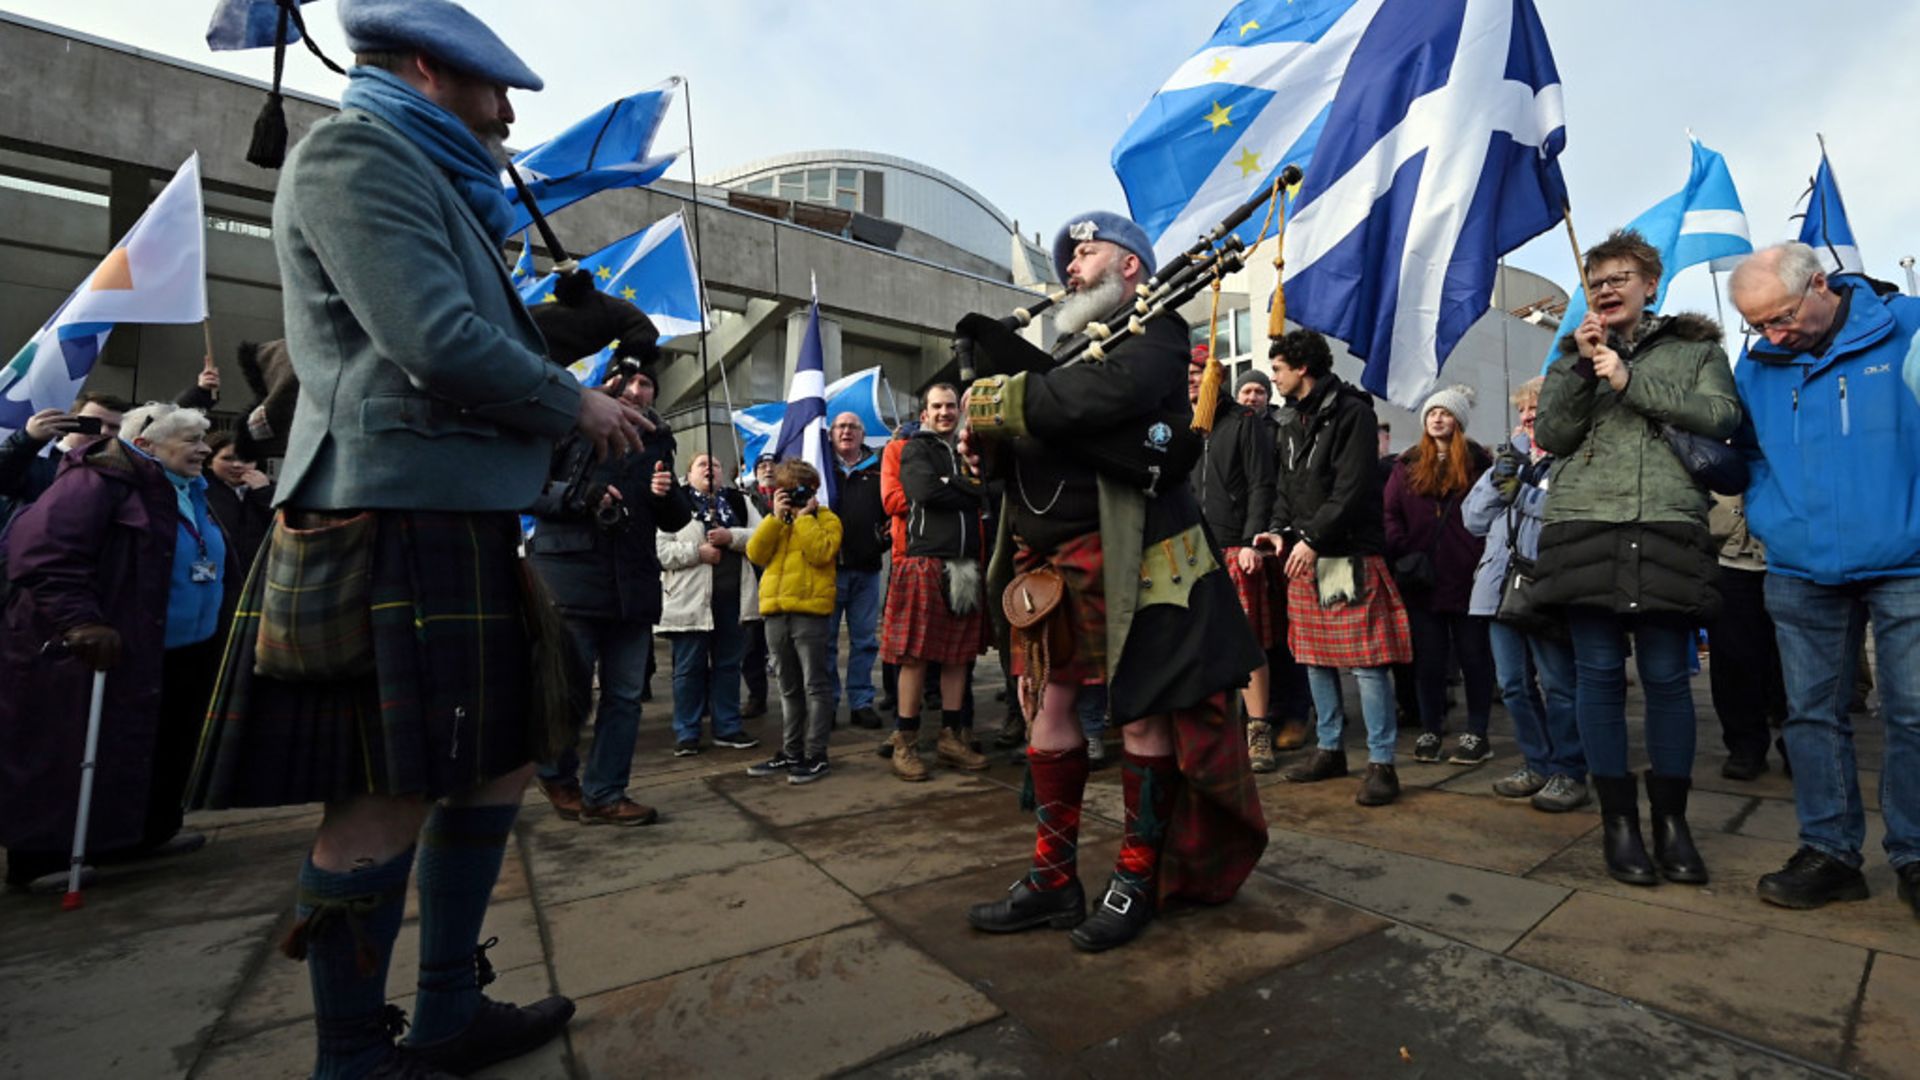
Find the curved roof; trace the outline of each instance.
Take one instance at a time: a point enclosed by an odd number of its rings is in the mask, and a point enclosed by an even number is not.
[[[993,217],[1011,233],[1015,230],[1013,220],[973,188],[954,177],[930,166],[897,156],[870,151],[842,149],[795,152],[766,158],[715,173],[701,179],[700,183],[723,187],[734,181],[763,172],[799,166],[838,163],[883,167],[913,173],[941,183],[962,195]]]

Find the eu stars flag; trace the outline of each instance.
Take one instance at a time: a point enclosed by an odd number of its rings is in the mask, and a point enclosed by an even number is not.
[[[512,158],[543,214],[550,214],[599,191],[622,187],[646,186],[664,174],[680,153],[652,154],[652,143],[682,81],[676,76],[651,89],[617,100],[564,130],[561,134]],[[502,185],[513,204],[514,221],[508,233],[523,231],[531,222],[531,213],[520,204],[518,192],[503,172]]]

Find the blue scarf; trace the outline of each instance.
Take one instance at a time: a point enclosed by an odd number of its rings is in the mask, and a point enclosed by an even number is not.
[[[464,122],[427,98],[397,76],[378,68],[357,65],[349,71],[349,84],[341,99],[343,107],[364,110],[393,125],[437,164],[498,245],[504,243],[513,219],[511,205],[500,183],[500,167]]]

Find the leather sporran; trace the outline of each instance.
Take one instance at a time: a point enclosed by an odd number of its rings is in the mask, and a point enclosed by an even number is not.
[[[276,518],[267,546],[254,667],[257,675],[288,681],[327,681],[359,676],[372,671],[374,657],[370,594],[376,518],[369,511],[339,520],[315,519],[314,528],[295,528],[284,510]]]
[[[1065,610],[1066,583],[1063,576],[1048,565],[1015,575],[1002,594],[1002,610],[1009,627],[1012,647],[1025,659],[1026,679],[1021,688],[1021,704],[1029,725],[1037,715],[1053,656],[1070,656],[1073,645],[1072,627]]]

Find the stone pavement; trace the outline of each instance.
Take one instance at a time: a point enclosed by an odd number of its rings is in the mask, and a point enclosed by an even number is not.
[[[1709,887],[1616,885],[1601,869],[1593,810],[1552,817],[1491,796],[1487,786],[1515,764],[1497,709],[1494,762],[1474,768],[1403,763],[1404,800],[1383,810],[1356,807],[1351,780],[1303,787],[1261,778],[1273,841],[1258,871],[1232,905],[1169,912],[1131,948],[1081,956],[1055,931],[989,938],[964,925],[964,906],[994,896],[1024,869],[1033,829],[1016,804],[1020,770],[1002,761],[982,775],[937,769],[928,784],[895,782],[866,731],[839,729],[830,777],[807,788],[742,775],[757,753],[715,749],[697,758],[672,758],[660,703],[649,705],[633,795],[663,811],[658,826],[632,830],[569,825],[530,797],[488,917],[499,997],[522,1001],[558,991],[580,1002],[567,1038],[485,1075],[503,1078],[856,1075],[860,1077],[1230,1075],[1408,1077],[1915,1075],[1920,1039],[1920,925],[1896,899],[1873,819],[1869,901],[1803,914],[1760,904],[1751,883],[1795,850],[1791,786],[1777,771],[1749,784],[1720,779],[1721,750],[1703,680],[1693,823],[1715,880]],[[271,949],[288,922],[292,882],[318,813],[300,808],[196,815],[212,842],[196,856],[108,871],[80,913],[61,914],[52,898],[0,896],[0,1077],[185,1077],[249,1080],[306,1075],[312,1047],[305,971]],[[1118,771],[1108,767],[1091,784],[1082,858],[1091,889],[1103,878],[1120,834]],[[1859,724],[1867,804],[1876,809],[1881,728],[1870,717]],[[416,924],[403,929],[389,984],[404,1007],[414,980]],[[983,727],[998,718],[991,659],[980,670]]]

